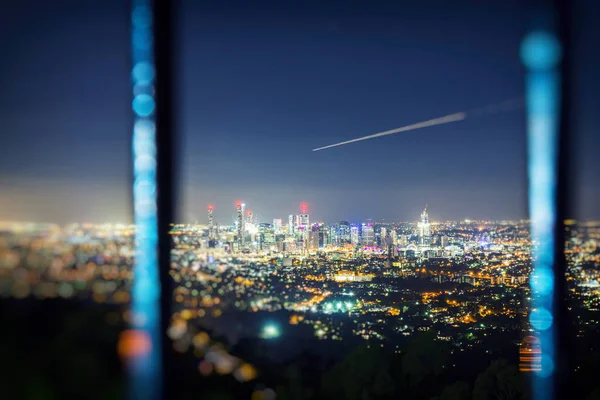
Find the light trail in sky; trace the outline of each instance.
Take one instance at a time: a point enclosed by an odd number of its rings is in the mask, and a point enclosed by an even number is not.
[[[499,112],[508,111],[524,107],[524,102],[523,98],[518,98],[505,101],[499,103],[465,112],[459,112],[413,124],[390,130],[338,143],[313,149],[313,152],[361,141],[408,131],[424,128],[432,126],[445,124],[464,120],[469,116],[473,117],[494,114]]]

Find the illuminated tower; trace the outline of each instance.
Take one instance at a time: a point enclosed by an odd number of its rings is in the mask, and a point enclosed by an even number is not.
[[[209,239],[213,239],[214,237],[214,226],[213,211],[213,207],[214,206],[210,205],[208,207],[208,217],[209,235]]]
[[[423,246],[429,246],[431,243],[431,236],[430,225],[427,212],[427,204],[421,214],[421,220],[419,224],[419,244]]]
[[[396,231],[392,229],[390,232],[390,236],[392,240],[392,243],[395,247],[398,243],[398,238],[397,233]]]
[[[302,248],[305,253],[308,254],[309,248],[309,232],[310,228],[309,223],[309,216],[307,212],[307,205],[304,203],[302,203],[300,209],[301,207],[301,214],[297,215],[297,228],[299,231],[301,236]]]
[[[402,234],[400,237],[400,245],[404,247],[408,246],[408,235]]]
[[[242,224],[241,222],[242,228],[242,235],[243,237],[246,231],[246,221],[244,218],[245,211],[246,205],[247,204],[243,203],[241,205],[241,213],[242,219],[241,217]]]
[[[289,215],[288,222],[288,234],[290,235],[294,235],[294,215]]]
[[[238,246],[240,250],[243,248],[244,234],[244,214],[245,204],[241,203],[242,202],[237,202],[236,207],[237,205],[237,228]]]
[[[352,241],[350,225],[348,221],[341,221],[339,224],[338,238],[340,243],[352,242],[354,244],[357,244],[358,242],[354,243]]]
[[[370,223],[366,224],[363,224],[362,230],[363,238],[363,244],[366,246],[373,246],[375,237],[374,232],[374,230]]]
[[[307,212],[307,206],[305,203],[301,204],[301,214],[299,215],[298,222],[299,227],[300,227],[306,231],[307,229],[308,231],[309,223],[309,215]]]
[[[448,236],[444,235],[442,237],[441,235],[440,244],[442,248],[445,248],[447,245],[448,247]]]
[[[394,247],[392,243],[392,239],[390,236],[386,236],[382,241],[382,247],[387,248],[388,253],[387,266],[387,267],[391,269],[393,257],[395,256],[395,251]]]
[[[356,246],[357,245],[359,244],[359,228],[356,226],[352,226],[350,229],[350,231],[351,243]]]
[[[273,226],[274,232],[276,235],[281,233],[282,231],[282,220],[280,219],[273,219]]]

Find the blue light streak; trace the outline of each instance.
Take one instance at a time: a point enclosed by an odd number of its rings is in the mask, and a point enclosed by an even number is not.
[[[157,247],[158,243],[156,177],[156,161],[154,77],[154,73],[151,0],[134,0],[132,12],[132,42],[133,66],[131,75],[133,91],[132,109],[134,114],[133,137],[133,164],[134,182],[133,186],[134,218],[136,227],[134,276],[132,294],[132,321],[133,329],[150,339],[151,345],[149,350],[130,359],[131,386],[130,399],[158,399],[161,395],[162,386],[161,367],[160,300],[160,285]]]
[[[561,245],[554,242],[554,231],[556,223],[556,190],[558,171],[558,145],[560,80],[558,67],[561,56],[561,46],[555,35],[544,30],[530,33],[524,40],[521,49],[521,58],[527,70],[526,79],[526,95],[528,114],[527,128],[528,134],[528,161],[529,207],[533,248],[533,272],[530,282],[532,297],[530,320],[531,325],[536,331],[536,335],[540,341],[541,353],[541,370],[534,375],[533,390],[534,399],[553,399],[553,391],[549,380],[553,377],[556,356],[553,295],[555,278],[554,273],[554,245]]]

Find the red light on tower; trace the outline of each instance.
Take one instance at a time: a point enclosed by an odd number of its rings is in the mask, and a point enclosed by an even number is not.
[[[211,204],[208,205],[208,210],[211,211],[213,210],[213,205]]]
[[[301,210],[302,214],[306,214],[307,212],[307,205],[306,203],[302,203],[301,206]]]
[[[241,207],[241,203],[239,200],[236,204],[237,207]]]

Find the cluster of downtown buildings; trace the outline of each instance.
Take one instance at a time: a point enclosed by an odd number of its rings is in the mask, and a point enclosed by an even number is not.
[[[231,253],[243,253],[276,252],[290,254],[309,254],[324,248],[348,245],[365,250],[379,248],[393,253],[399,249],[432,256],[441,255],[444,251],[459,252],[458,248],[449,248],[450,238],[443,234],[433,234],[426,207],[421,214],[416,229],[397,229],[397,227],[370,223],[372,222],[352,223],[343,220],[337,224],[329,225],[322,222],[311,222],[306,203],[301,204],[299,214],[290,214],[287,219],[273,219],[272,223],[258,222],[254,213],[246,208],[246,203],[238,202],[236,206],[236,217],[233,225],[223,226],[216,223],[213,214],[214,206],[208,205],[208,224],[194,226],[183,224],[173,225],[173,232],[197,231],[202,230],[208,239],[210,247],[219,247]]]

